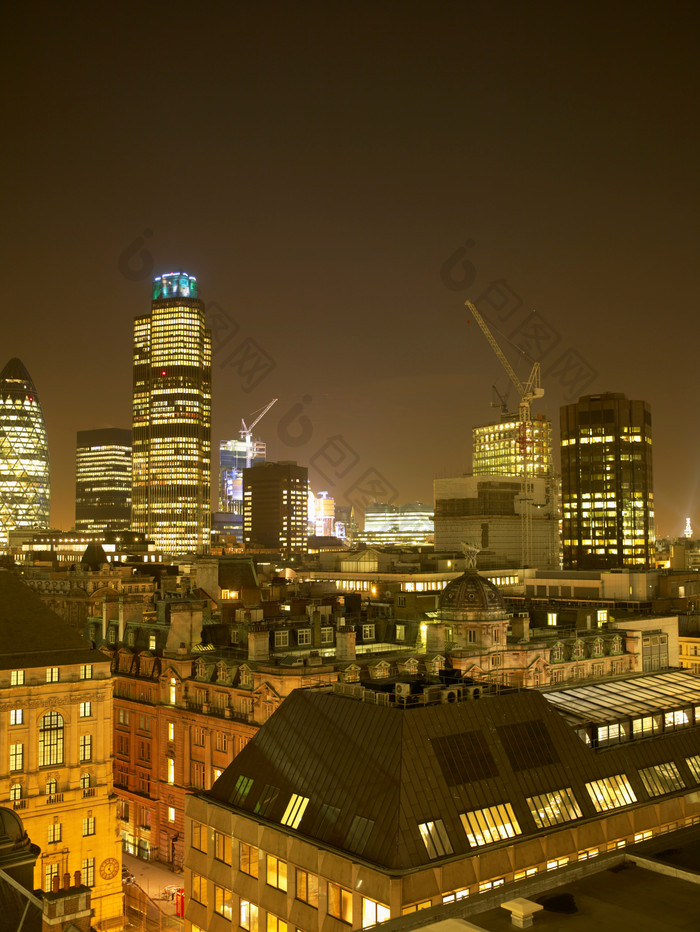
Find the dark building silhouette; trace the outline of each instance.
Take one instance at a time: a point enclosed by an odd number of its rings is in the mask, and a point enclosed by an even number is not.
[[[652,425],[649,404],[640,400],[629,400],[621,392],[582,396],[576,403],[563,406],[560,413],[561,443],[563,563],[566,569],[600,569],[620,567],[648,567],[655,546],[652,459]]]
[[[308,535],[307,525],[308,509],[308,468],[298,466],[296,462],[279,462],[262,464],[243,471],[244,535],[246,549],[266,549],[279,551],[286,554],[306,551]]]

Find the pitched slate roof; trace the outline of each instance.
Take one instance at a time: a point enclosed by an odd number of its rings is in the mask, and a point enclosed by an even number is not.
[[[0,669],[12,669],[80,663],[104,663],[109,661],[103,654],[92,648],[90,643],[43,603],[36,593],[27,587],[12,572],[0,570]]]
[[[584,783],[625,772],[639,802],[650,800],[638,773],[639,768],[675,759],[686,788],[698,784],[684,757],[700,754],[700,727],[691,728],[597,752],[586,745],[539,691],[514,691],[474,700],[406,708],[360,701],[327,689],[306,689],[294,691],[204,796],[289,832],[295,830],[280,824],[294,796],[309,799],[295,832],[312,840],[389,869],[401,870],[433,864],[418,825],[442,820],[451,849],[443,857],[458,857],[484,850],[471,847],[459,814],[510,803],[524,837],[539,831],[525,799],[543,793],[571,787],[585,820],[599,817]]]

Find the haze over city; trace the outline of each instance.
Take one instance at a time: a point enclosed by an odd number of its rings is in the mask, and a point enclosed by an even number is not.
[[[34,379],[44,409],[51,457],[53,526],[73,526],[75,434],[79,429],[131,425],[131,349],[134,317],[149,310],[152,276],[181,267],[197,277],[214,334],[212,443],[237,436],[241,418],[279,397],[259,431],[270,457],[308,463],[313,488],[329,488],[339,502],[363,471],[377,469],[394,501],[432,500],[432,478],[469,470],[472,426],[494,418],[492,383],[504,394],[508,381],[478,328],[469,324],[463,301],[482,297],[492,282],[506,283],[510,302],[490,316],[504,334],[541,355],[545,396],[539,410],[558,424],[559,406],[587,392],[620,391],[652,407],[657,537],[682,534],[686,515],[699,527],[694,396],[683,388],[694,366],[699,132],[687,113],[697,82],[687,5],[634,6],[582,10],[538,4],[408,6],[390,3],[292,7],[280,4],[215,8],[121,6],[118,11],[75,7],[72,21],[55,5],[16,7],[6,15],[4,122],[6,130],[3,262],[5,359],[20,357]],[[314,469],[313,458],[330,438],[342,438],[355,465],[332,486]],[[243,345],[261,362],[256,374],[237,365]],[[563,361],[576,357],[581,377],[576,382]]]

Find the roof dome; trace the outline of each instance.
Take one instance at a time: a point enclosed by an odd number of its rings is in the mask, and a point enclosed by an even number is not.
[[[0,849],[9,845],[15,845],[25,839],[26,833],[21,818],[12,810],[6,807],[0,807]]]
[[[501,592],[492,582],[481,576],[473,569],[468,569],[465,573],[450,582],[442,591],[439,597],[438,606],[441,616],[447,620],[500,620],[508,616]]]

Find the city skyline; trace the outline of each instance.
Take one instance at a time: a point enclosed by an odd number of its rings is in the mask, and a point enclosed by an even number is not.
[[[661,20],[648,11],[436,6],[428,11],[361,5],[298,11],[232,9],[219,17],[173,8],[164,22],[155,9],[140,9],[136,20],[95,11],[69,27],[50,7],[38,22],[23,8],[7,13],[14,41],[5,60],[4,124],[15,142],[5,158],[12,187],[6,194],[2,271],[7,303],[6,354],[22,358],[42,394],[52,465],[52,524],[70,527],[73,507],[75,431],[130,424],[130,321],[142,309],[152,275],[185,266],[206,285],[208,311],[216,320],[212,444],[236,435],[240,419],[277,396],[279,402],[260,432],[270,458],[308,462],[312,481],[342,502],[355,495],[363,477],[374,469],[395,503],[429,499],[432,478],[464,472],[470,460],[470,428],[491,421],[491,384],[507,388],[497,360],[462,307],[468,297],[509,337],[541,357],[545,399],[537,410],[557,423],[559,407],[587,393],[617,391],[648,401],[654,413],[657,536],[682,534],[686,516],[700,524],[694,399],[678,389],[679,373],[693,371],[698,129],[687,117],[694,50],[683,12]],[[342,439],[347,471],[332,483],[325,481],[321,452],[333,437]],[[186,44],[193,67],[184,73],[174,57],[152,53],[155,35],[164,49]],[[503,282],[492,312],[477,300]],[[566,385],[574,359],[586,384]]]

